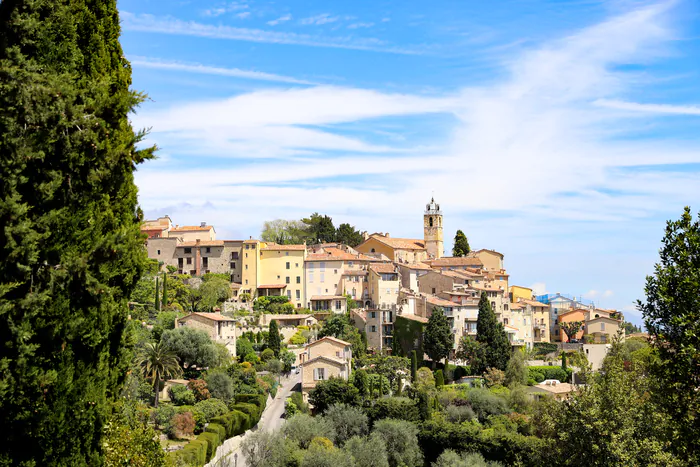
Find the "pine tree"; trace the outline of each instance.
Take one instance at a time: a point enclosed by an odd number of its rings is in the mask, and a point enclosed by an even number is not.
[[[160,300],[159,279],[157,275],[155,278],[155,290],[154,295],[155,293],[154,301],[156,313],[160,311]]]
[[[416,381],[417,367],[417,354],[415,350],[411,350],[411,381],[414,385]]]
[[[281,341],[279,332],[278,328],[278,324],[276,320],[272,320],[269,327],[268,348],[272,349],[276,357],[278,357],[281,349]]]
[[[425,329],[424,338],[424,347],[427,353],[430,357],[434,365],[441,360],[448,357],[450,351],[453,347],[453,336],[447,319],[442,308],[434,307]]]
[[[0,439],[0,465],[102,465],[102,435],[110,401],[116,397],[127,370],[129,353],[126,344],[127,301],[145,266],[145,253],[139,227],[141,217],[133,175],[135,165],[152,156],[153,149],[135,149],[143,134],[134,134],[127,116],[144,97],[129,90],[132,72],[119,43],[119,19],[115,0],[17,0],[0,2],[0,263],[0,410],[4,435]]]
[[[163,289],[162,296],[162,307],[165,308],[168,306],[167,282],[167,273],[164,273],[163,277],[163,281],[162,288]]]
[[[488,368],[496,368],[500,370],[505,370],[511,353],[511,350],[507,335],[502,324],[498,322],[495,314],[492,309],[485,292],[482,292],[479,304],[479,308],[477,320],[477,341],[483,343],[483,357],[474,365],[477,372],[482,373]]]
[[[453,249],[452,253],[454,257],[461,257],[465,256],[470,253],[471,249],[467,238],[462,230],[458,230],[455,235]]]

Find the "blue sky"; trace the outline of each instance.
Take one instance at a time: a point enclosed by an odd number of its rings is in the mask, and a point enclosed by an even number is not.
[[[133,68],[133,86],[151,97],[132,118],[135,127],[151,127],[149,141],[160,146],[159,159],[140,167],[136,177],[142,206],[148,217],[167,214],[179,225],[205,221],[216,226],[219,239],[258,236],[263,221],[278,218],[296,219],[317,211],[364,230],[389,232],[394,236],[421,237],[423,208],[433,193],[445,213],[445,238],[452,238],[457,229],[464,229],[473,247],[503,251],[511,283],[591,298],[601,306],[623,310],[631,321],[640,323],[633,301],[643,297],[644,276],[653,270],[666,220],[679,217],[685,204],[700,210],[700,6],[696,1],[585,0],[420,1],[291,2],[176,2],[123,0],[119,2],[123,30],[122,45]]]

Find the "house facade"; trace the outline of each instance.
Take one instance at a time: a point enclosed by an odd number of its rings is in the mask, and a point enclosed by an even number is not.
[[[308,401],[308,393],[321,381],[327,380],[331,377],[338,377],[348,380],[351,374],[351,363],[352,355],[351,344],[333,337],[327,336],[312,343],[306,345],[303,353],[299,354],[302,367],[302,381],[301,388],[304,399]]]

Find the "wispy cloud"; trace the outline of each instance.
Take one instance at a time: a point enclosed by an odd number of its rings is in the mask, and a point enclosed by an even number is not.
[[[256,71],[233,68],[217,67],[205,65],[197,63],[188,63],[176,61],[171,61],[147,57],[135,56],[130,58],[132,66],[155,69],[174,70],[192,73],[226,76],[255,80],[309,85],[314,83],[309,81],[297,79],[292,77]]]
[[[291,14],[286,14],[282,16],[273,20],[268,21],[266,24],[273,26],[277,25],[283,22],[289,21],[293,18]]]
[[[700,106],[686,105],[649,104],[637,103],[611,99],[599,99],[594,101],[594,105],[607,108],[612,109],[636,112],[661,114],[684,115],[695,115],[700,116]]]
[[[347,26],[348,29],[370,28],[374,26],[374,23],[370,22],[360,22],[356,23],[353,23]]]
[[[324,13],[313,16],[301,19],[300,19],[299,23],[303,25],[322,25],[326,24],[333,23],[339,20],[341,18],[338,16],[333,16],[327,13]]]
[[[297,45],[360,50],[400,54],[422,54],[422,48],[415,48],[393,46],[381,40],[374,38],[357,38],[349,36],[324,36],[274,31],[218,25],[212,25],[190,21],[184,21],[170,17],[158,17],[146,14],[135,14],[124,11],[119,14],[122,20],[122,27],[126,30],[165,34],[180,35],[253,42]]]
[[[225,14],[237,11],[249,9],[249,5],[245,3],[241,2],[232,2],[216,7],[207,9],[203,11],[204,16],[208,16],[217,17]],[[250,15],[250,12],[245,12],[235,15],[240,18],[244,18]]]

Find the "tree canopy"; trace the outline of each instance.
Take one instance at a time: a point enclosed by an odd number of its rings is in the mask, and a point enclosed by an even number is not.
[[[2,227],[0,245],[0,343],[0,410],[5,434],[0,441],[0,464],[23,465],[101,465],[103,428],[109,411],[108,402],[118,394],[129,360],[123,337],[128,313],[127,301],[146,264],[139,224],[141,220],[133,174],[137,165],[152,156],[153,148],[136,149],[145,134],[133,132],[128,116],[145,97],[131,90],[131,68],[119,43],[120,27],[116,2],[27,0],[0,2],[0,210]]]
[[[363,242],[362,233],[349,223],[342,223],[336,228],[331,217],[317,213],[313,213],[309,217],[298,220],[287,220],[279,219],[264,222],[261,234],[261,240],[268,242],[274,242],[280,244],[324,243],[339,242],[354,247]]]
[[[481,358],[475,368],[479,373],[483,373],[487,368],[495,368],[504,371],[511,354],[511,350],[509,341],[503,326],[497,319],[485,292],[482,292],[479,304],[479,308],[477,320],[477,341],[483,344],[483,358]]]
[[[435,364],[448,357],[450,351],[453,347],[453,338],[450,326],[442,308],[438,307],[434,307],[425,329],[424,338],[424,347],[426,352],[430,357]]]
[[[161,342],[179,357],[181,367],[188,367],[195,366],[200,368],[204,368],[212,366],[216,363],[217,355],[215,346],[206,332],[188,327],[181,327],[163,332]]]
[[[452,253],[453,257],[462,257],[467,255],[471,250],[468,240],[466,236],[462,230],[457,230],[454,240],[454,243]]]

